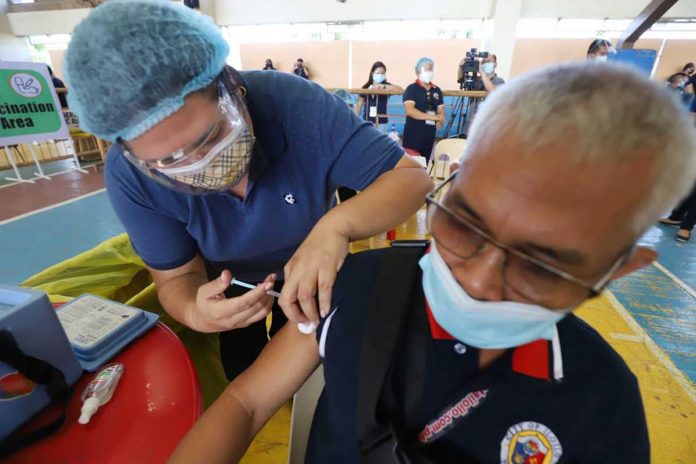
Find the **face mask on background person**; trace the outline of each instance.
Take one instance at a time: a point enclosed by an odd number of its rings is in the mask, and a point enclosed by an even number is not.
[[[598,62],[605,62],[608,60],[608,56],[606,55],[595,55],[595,56],[594,60]]]
[[[491,62],[485,62],[484,64],[483,62],[481,67],[484,73],[489,74],[489,75],[493,73],[495,66],[495,64]]]
[[[385,74],[377,73],[373,73],[373,82],[376,84],[381,84],[386,81],[386,77]]]
[[[422,83],[427,84],[431,82],[434,75],[433,71],[422,70],[419,74],[419,79]]]
[[[455,278],[437,250],[436,241],[432,241],[430,252],[421,259],[419,264],[423,271],[422,280],[423,289],[434,318],[441,327],[458,340],[468,345],[484,349],[501,349],[519,346],[538,339],[553,339],[555,324],[565,317],[569,311],[550,310],[538,305],[528,304],[509,301],[479,301],[468,295]]]

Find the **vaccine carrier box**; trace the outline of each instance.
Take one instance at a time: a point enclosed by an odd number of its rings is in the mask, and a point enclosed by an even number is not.
[[[158,319],[157,315],[146,311],[89,294],[84,294],[60,307],[57,312],[60,321],[67,335],[74,352],[83,368],[92,373],[105,364],[126,346],[153,326]]]
[[[0,332],[4,332],[3,339],[13,339],[20,351],[26,355],[41,359],[63,372],[67,385],[73,385],[81,375],[83,370],[74,353],[53,307],[45,293],[12,286],[0,285]],[[4,438],[48,405],[51,400],[44,385],[34,383],[23,375],[13,366],[0,361],[0,439]]]

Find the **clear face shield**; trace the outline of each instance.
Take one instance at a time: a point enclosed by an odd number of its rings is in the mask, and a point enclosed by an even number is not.
[[[247,111],[244,101],[235,93],[228,90],[222,79],[218,78],[217,83],[218,97],[217,114],[212,123],[197,141],[190,146],[179,149],[167,156],[153,160],[144,160],[131,151],[124,142],[120,142],[123,147],[124,156],[142,172],[155,181],[171,189],[192,194],[206,194],[229,189],[241,181],[248,172],[254,145],[255,138],[244,117]]]

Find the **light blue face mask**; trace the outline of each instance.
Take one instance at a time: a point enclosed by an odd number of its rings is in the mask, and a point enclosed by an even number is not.
[[[555,324],[571,311],[552,311],[540,306],[507,301],[498,302],[480,301],[469,296],[459,284],[438,252],[434,241],[429,254],[422,258],[419,263],[423,271],[422,282],[424,292],[435,320],[441,327],[458,340],[468,345],[484,349],[501,349],[520,346],[538,339],[546,339],[550,341],[553,337]]]
[[[494,70],[495,66],[494,63],[490,62],[485,62],[487,63],[482,63],[481,68],[483,72],[487,74],[491,74]]]
[[[386,78],[385,74],[377,73],[373,73],[372,78],[373,76],[373,82],[377,84],[382,84],[384,81],[385,83]]]

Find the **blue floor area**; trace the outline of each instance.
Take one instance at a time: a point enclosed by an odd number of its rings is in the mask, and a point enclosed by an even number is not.
[[[696,231],[691,241],[687,242],[677,242],[674,238],[678,229],[677,227],[659,224],[651,229],[641,240],[641,244],[657,249],[659,253],[658,261],[681,280],[692,288],[696,290]]]
[[[106,193],[102,192],[95,195],[14,221],[0,226],[0,284],[16,285],[33,275],[52,265],[90,249],[106,239],[124,232],[110,204]]]
[[[696,299],[664,273],[653,265],[645,269],[623,278],[611,284],[611,288],[615,295],[661,349],[665,351],[677,367],[696,384]],[[658,262],[690,287],[696,290],[696,242],[679,243],[674,240],[677,228],[659,225],[650,230],[641,240],[640,244],[656,248],[659,253]]]

